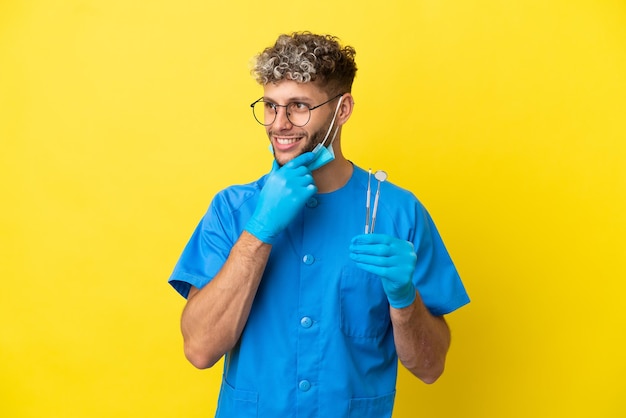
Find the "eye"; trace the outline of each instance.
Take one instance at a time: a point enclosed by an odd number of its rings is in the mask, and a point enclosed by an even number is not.
[[[306,104],[299,102],[294,102],[289,105],[291,110],[297,112],[304,112],[309,110],[308,104],[307,106]]]
[[[266,110],[276,110],[276,104],[271,102],[263,101],[264,106]]]

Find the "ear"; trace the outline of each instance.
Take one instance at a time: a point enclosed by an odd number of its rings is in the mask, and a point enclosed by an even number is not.
[[[351,115],[354,107],[354,99],[351,93],[345,93],[341,99],[341,104],[337,116],[337,120],[336,122],[338,126],[341,126],[347,122]]]

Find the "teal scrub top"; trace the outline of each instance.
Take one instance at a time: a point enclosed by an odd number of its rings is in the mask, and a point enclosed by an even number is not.
[[[287,229],[281,233],[274,244],[247,322],[238,344],[225,356],[223,377],[216,417],[350,417],[369,418],[390,417],[394,402],[398,360],[394,344],[388,303],[379,278],[358,268],[348,255],[351,238],[364,232],[368,173],[355,165],[353,173],[346,186],[332,193],[314,195]],[[413,194],[389,182],[383,182],[381,188],[375,232],[390,235],[413,242],[417,255],[417,266],[413,279],[425,305],[433,315],[445,315],[470,301],[451,259],[430,216]],[[256,182],[229,187],[217,194],[184,250],[169,280],[170,284],[186,298],[191,285],[202,289],[218,272],[255,209],[266,175]]]

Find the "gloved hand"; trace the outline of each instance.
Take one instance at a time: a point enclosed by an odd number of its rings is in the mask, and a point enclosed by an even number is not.
[[[412,276],[415,269],[417,257],[412,243],[384,234],[362,234],[354,237],[351,242],[350,249],[350,258],[355,261],[358,267],[381,277],[384,290],[391,306],[398,309],[406,307],[413,303],[416,297],[416,290],[412,281]]]
[[[262,241],[271,244],[278,234],[285,229],[304,206],[306,202],[317,190],[311,172],[305,165],[315,158],[314,153],[308,152],[295,158],[280,168],[275,161],[272,169],[260,194],[256,209],[244,229]]]

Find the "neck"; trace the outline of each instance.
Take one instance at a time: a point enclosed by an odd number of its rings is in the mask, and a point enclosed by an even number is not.
[[[343,157],[340,150],[336,148],[335,155],[335,159],[326,165],[316,170],[312,173],[316,185],[318,189],[318,193],[329,193],[337,190],[344,186],[348,182],[352,175],[353,167],[351,163]]]

